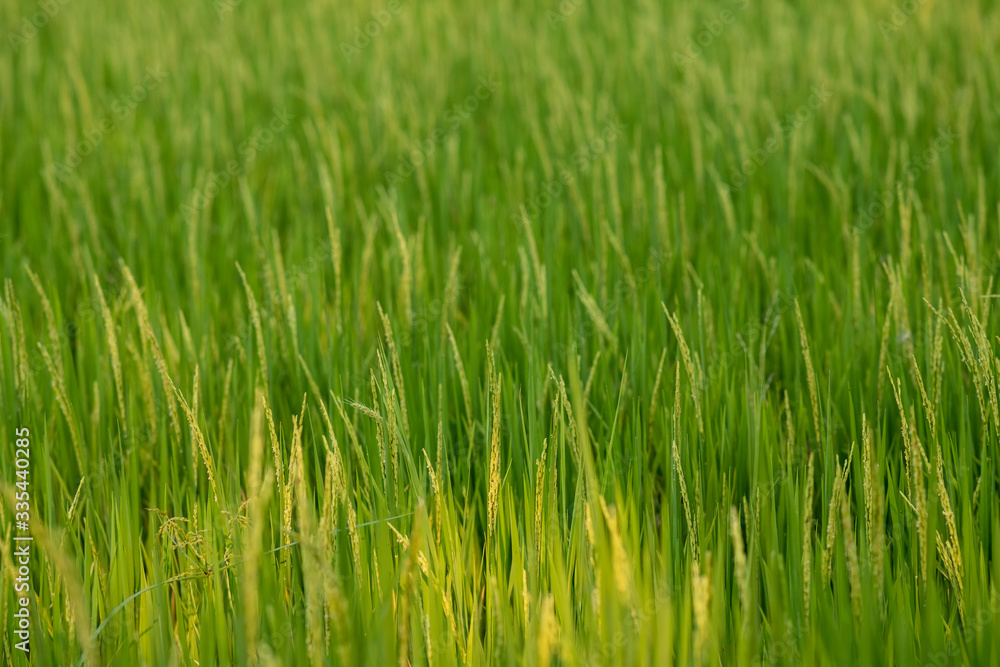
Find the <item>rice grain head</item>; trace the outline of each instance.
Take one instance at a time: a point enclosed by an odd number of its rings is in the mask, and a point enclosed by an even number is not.
[[[457,372],[459,376],[466,416],[466,426],[468,433],[469,446],[471,446],[474,439],[474,434],[475,422],[472,411],[471,395],[465,370],[455,337],[450,327],[447,323],[445,326],[450,341]]]
[[[711,573],[711,553],[707,553],[705,560],[705,570],[703,574],[698,560],[692,561],[691,572],[691,579],[692,612],[694,623],[694,640],[693,649],[695,665],[704,665],[707,661],[706,653],[710,623],[711,585],[710,577]]]
[[[500,475],[500,420],[502,373],[498,374],[495,365],[495,360],[492,350],[488,347],[487,352],[489,359],[489,375],[492,399],[492,408],[491,449],[489,469],[488,510],[488,537],[492,538],[494,532],[499,503]]]
[[[612,349],[616,349],[617,341],[602,313],[597,303],[587,290],[577,272],[573,269],[572,273],[577,289],[577,293],[598,333],[604,338]]]
[[[682,330],[676,317],[666,308],[665,303],[661,302],[661,306],[665,313],[672,329],[677,339],[685,369],[687,373],[691,387],[691,392],[695,408],[699,432],[699,434],[703,434],[704,430],[698,394],[698,390],[702,386],[700,375],[696,373],[692,357]]]
[[[749,582],[745,549],[738,511],[735,506],[731,506],[729,515],[730,533],[733,546],[734,568],[734,574],[739,590],[741,606],[744,616],[750,612],[749,602]]]
[[[811,567],[812,551],[812,523],[814,476],[813,454],[810,453],[807,466],[807,472],[804,507],[802,558],[803,597],[805,619],[808,621],[811,607],[810,602],[812,571]]]
[[[884,513],[884,497],[871,426],[867,423],[867,416],[863,412],[862,421],[862,441],[863,487],[865,499],[866,518],[866,531],[869,543],[872,571],[880,599],[882,595],[884,554],[885,550]]]
[[[822,432],[820,418],[817,384],[815,374],[813,368],[808,340],[803,320],[797,299],[795,299],[794,304],[799,328],[801,345],[806,367],[807,379],[814,422],[816,439],[817,443],[822,442],[821,435]]]

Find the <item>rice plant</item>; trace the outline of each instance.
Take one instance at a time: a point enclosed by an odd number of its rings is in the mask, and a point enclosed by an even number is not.
[[[661,2],[336,2],[50,0],[0,4],[7,39],[0,52],[0,606],[3,665],[905,665],[995,664],[1000,658],[1000,318],[991,310],[1000,289],[1000,8],[991,3],[729,0]]]

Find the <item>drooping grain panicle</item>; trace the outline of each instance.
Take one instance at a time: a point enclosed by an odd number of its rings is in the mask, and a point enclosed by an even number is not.
[[[834,547],[837,534],[838,520],[840,508],[840,497],[844,489],[842,473],[838,459],[828,510],[826,536],[820,567],[821,580],[825,586],[830,579]]]
[[[390,472],[387,458],[387,454],[384,434],[382,426],[384,420],[378,411],[379,407],[379,398],[374,370],[373,368],[370,372],[370,385],[373,409],[367,409],[359,405],[358,407],[364,411],[376,423],[376,440],[378,447],[380,462],[380,471],[382,476],[383,486],[387,486]]]
[[[72,404],[66,390],[65,380],[62,373],[50,356],[47,346],[39,342],[38,347],[51,378],[51,383],[57,402],[69,428],[71,441],[78,468],[82,475],[85,470],[81,438],[75,415],[72,410]]]
[[[398,350],[396,346],[391,324],[388,318],[382,309],[381,304],[377,303],[377,309],[383,324],[386,340],[390,353],[393,372],[393,376],[395,383],[395,389],[398,393],[398,397],[404,433],[408,439],[410,435],[406,402],[405,387],[403,381],[402,367]]]
[[[437,475],[425,448],[422,451],[424,455],[429,477],[431,484],[431,489],[435,505],[435,513],[437,529],[436,531],[437,539],[437,543],[440,544],[441,525],[442,518],[441,513],[441,490]]]
[[[290,512],[291,502],[285,484],[283,459],[271,409],[268,404],[266,397],[261,390],[260,400],[263,413],[266,418],[271,446],[282,516]],[[286,534],[282,538],[283,542],[289,539]]]
[[[445,325],[450,342],[457,373],[458,373],[461,386],[466,417],[466,427],[468,432],[468,436],[470,447],[473,440],[473,435],[475,426],[475,422],[472,411],[471,395],[467,378],[463,362],[458,349],[458,345],[453,332],[448,324]]]
[[[535,519],[534,532],[536,552],[536,566],[541,568],[542,557],[544,552],[542,539],[543,527],[543,520],[545,515],[544,506],[544,494],[546,471],[546,461],[548,446],[548,438],[544,438],[540,457],[536,462],[535,491]]]
[[[24,268],[37,292],[39,296],[40,301],[45,318],[53,362],[54,367],[58,372],[60,377],[62,377],[64,369],[60,335],[59,335],[55,317],[50,301],[38,277],[30,268],[26,262]]]
[[[964,573],[961,549],[955,514],[952,508],[950,497],[945,482],[943,452],[939,443],[936,450],[937,494],[948,532],[948,537],[945,541],[938,532],[936,536],[937,546],[944,564],[944,573],[950,582],[956,599],[963,624],[965,623],[964,588],[963,580]]]
[[[167,364],[149,320],[149,316],[139,288],[128,266],[122,261],[120,265],[123,276],[130,289],[132,307],[136,313],[141,330],[152,351],[154,363],[158,370],[166,393],[168,413],[170,418],[170,422],[175,438],[180,439],[180,425],[176,407],[175,387],[169,375]]]
[[[911,372],[916,382],[925,411],[931,435],[931,439],[936,441],[936,415],[925,388],[923,380],[912,346],[909,351],[909,360]]]
[[[381,373],[383,390],[382,394],[383,406],[386,412],[385,427],[385,434],[388,440],[388,459],[392,474],[391,496],[394,502],[398,500],[399,486],[399,461],[400,437],[396,411],[396,394],[390,381],[385,359],[381,350],[377,350],[377,361]]]
[[[926,585],[929,567],[927,548],[928,521],[927,496],[924,480],[925,465],[927,458],[913,425],[908,419],[901,400],[901,382],[897,380],[889,373],[889,379],[900,414],[905,466],[907,481],[907,494],[902,498],[913,511],[917,538],[917,548],[919,555],[921,581]]]
[[[984,407],[989,407],[988,415],[992,416],[995,434],[1000,438],[1000,400],[997,387],[998,380],[997,375],[1000,362],[997,358],[990,343],[989,335],[980,318],[969,305],[963,293],[962,305],[970,325],[971,340],[975,343],[976,356],[968,360],[970,364],[974,361],[979,375],[979,383],[983,386],[987,399]],[[984,422],[988,420],[985,414]]]
[[[692,517],[692,509],[688,494],[676,438],[672,441],[672,458],[675,472],[677,475],[689,535],[692,557],[696,562],[699,558],[700,552],[698,538],[697,525]]]
[[[537,304],[541,315],[543,319],[547,318],[548,310],[547,287],[546,271],[545,266],[541,263],[533,232],[531,223],[526,210],[523,206],[521,212],[521,218],[523,230],[526,238],[535,278],[537,293]]]
[[[816,378],[813,368],[808,340],[804,323],[797,299],[794,301],[796,316],[799,328],[801,346],[806,368],[807,380],[815,429],[816,443],[822,442],[821,434],[822,432],[820,418],[818,392]]]
[[[570,449],[574,461],[580,461],[580,456],[577,433],[576,420],[569,400],[564,378],[560,375],[555,381],[558,388],[558,401],[564,413],[566,421],[568,425]],[[554,379],[555,377],[550,365],[548,371]]]
[[[698,396],[702,381],[700,375],[696,373],[691,354],[678,320],[667,308],[665,303],[660,302],[678,342],[685,368],[691,388],[691,393],[695,408],[699,434],[704,434],[704,429],[700,404]]]
[[[449,263],[448,277],[445,288],[444,297],[441,313],[441,337],[443,341],[446,337],[446,324],[450,321],[461,290],[459,269],[463,246],[459,245],[453,251]],[[501,305],[498,309],[502,314],[502,303],[507,295],[501,293]],[[495,345],[495,334],[491,339],[491,344]]]
[[[213,456],[209,449],[196,415],[181,392],[167,376],[170,390],[175,394],[186,416],[192,432],[192,439],[202,457],[213,494],[213,498],[221,511],[225,511],[217,483],[215,465]]]

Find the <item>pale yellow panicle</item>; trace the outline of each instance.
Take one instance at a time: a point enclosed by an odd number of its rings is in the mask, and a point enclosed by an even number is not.
[[[490,391],[492,399],[492,412],[491,449],[489,469],[488,510],[488,536],[493,537],[499,504],[500,474],[500,418],[502,374],[497,372],[492,350],[488,348],[488,354],[490,366]]]
[[[559,624],[555,613],[554,596],[549,594],[542,600],[537,639],[538,664],[542,667],[549,667],[559,642],[560,633]]]
[[[874,445],[874,439],[871,427],[867,422],[867,416],[862,414],[862,439],[863,488],[865,497],[866,521],[866,530],[868,537],[872,571],[880,599],[882,595],[885,542],[884,517],[884,497]]]
[[[738,511],[735,506],[731,506],[729,516],[730,534],[733,546],[734,568],[734,577],[737,583],[740,596],[740,601],[743,614],[748,614],[750,610],[749,603],[749,580],[747,566],[747,559]]]
[[[706,651],[710,624],[711,586],[710,576],[711,572],[711,553],[706,554],[704,574],[698,560],[693,561],[691,568],[691,578],[692,613],[694,621],[694,644],[693,648],[695,664],[700,665],[705,664],[707,660]]]

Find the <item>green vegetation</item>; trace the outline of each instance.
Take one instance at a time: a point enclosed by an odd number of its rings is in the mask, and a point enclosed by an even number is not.
[[[30,536],[30,648],[34,665],[456,664],[599,665],[995,664],[1000,657],[1000,316],[993,309],[1000,279],[1000,12],[994,3],[737,1],[661,3],[337,2],[47,0],[39,5],[0,2],[7,37],[0,54],[0,496],[2,664],[19,665],[16,536]],[[29,428],[30,466],[19,478],[14,443]],[[30,528],[17,529],[17,493],[30,493]]]

